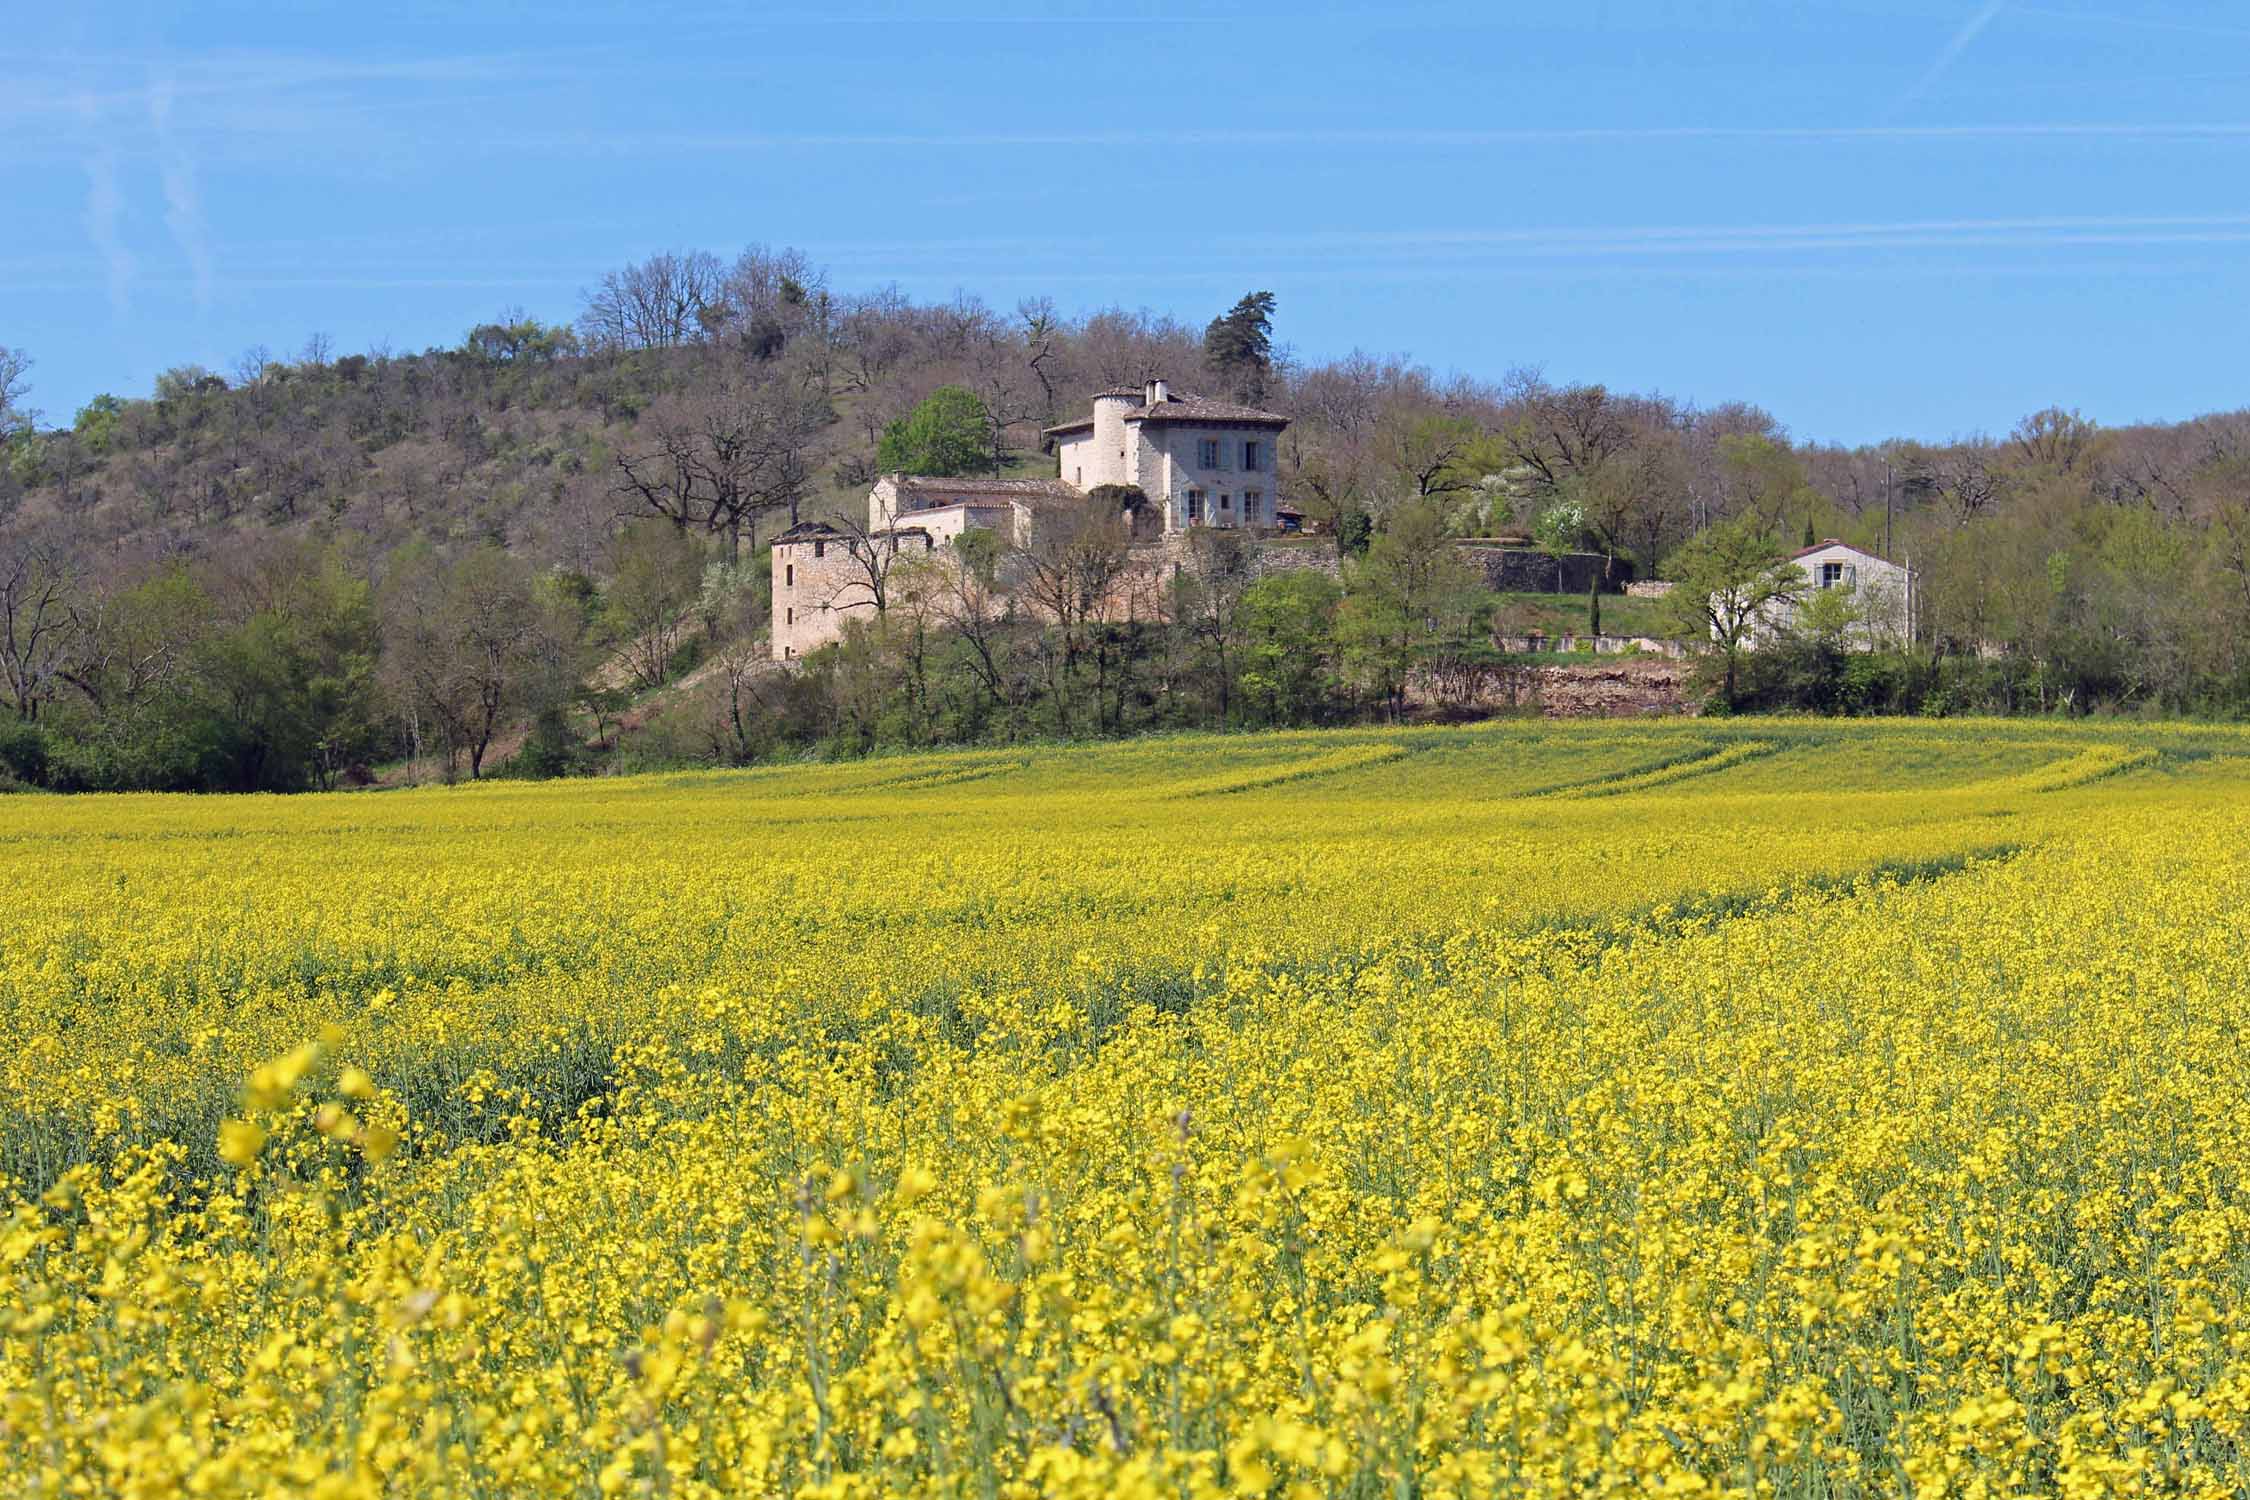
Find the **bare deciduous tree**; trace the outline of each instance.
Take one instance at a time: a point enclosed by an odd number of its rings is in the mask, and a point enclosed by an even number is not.
[[[931,598],[933,617],[967,647],[970,669],[995,709],[1012,707],[1016,699],[1013,676],[1006,660],[1008,631],[1014,616],[1013,605],[1002,582],[1003,549],[995,532],[971,529],[954,538],[949,555],[939,567]]]
[[[622,479],[618,491],[682,529],[700,529],[726,538],[728,564],[739,564],[745,535],[755,551],[757,520],[764,514],[786,509],[793,525],[817,464],[816,439],[833,415],[823,400],[782,377],[759,381],[727,381],[709,390],[665,397],[652,409],[646,424],[652,444],[640,454],[620,453],[616,460]]]
[[[56,693],[79,632],[79,621],[73,607],[78,578],[74,560],[60,537],[48,529],[26,527],[0,532],[0,686],[19,720],[32,721]]]
[[[1592,471],[1630,443],[1630,430],[1624,413],[1605,387],[1597,384],[1555,388],[1533,374],[1517,373],[1508,392],[1509,417],[1501,429],[1509,456],[1532,475],[1537,488],[1551,494],[1572,477]]]
[[[727,339],[747,358],[763,361],[778,357],[808,327],[826,294],[825,275],[803,252],[789,247],[778,250],[755,244],[746,248],[720,277],[715,294],[698,315],[705,333],[715,339]]]
[[[611,581],[603,603],[604,622],[620,659],[637,687],[650,690],[664,685],[687,627],[703,569],[702,547],[679,529],[651,516],[626,525],[613,542],[610,560]]]
[[[536,714],[552,695],[568,691],[581,677],[580,635],[568,609],[543,595],[527,563],[488,545],[465,553],[449,564],[426,551],[398,559],[383,594],[383,671],[394,696],[411,714],[418,748],[423,723],[434,729],[445,752],[448,775],[464,753],[476,779],[498,733],[518,714]]]
[[[23,351],[0,345],[0,443],[5,443],[32,429],[40,414],[22,403],[29,389],[28,373],[33,362]]]
[[[2102,437],[2097,424],[2083,417],[2075,410],[2066,411],[2058,406],[2044,409],[2023,418],[2009,434],[2015,449],[2028,463],[2062,473],[2071,472],[2092,455]]]
[[[1052,373],[1057,357],[1062,329],[1050,298],[1024,299],[1018,303],[1017,315],[1021,328],[1025,365],[1041,388],[1041,406],[1036,415],[1041,422],[1051,419],[1057,408],[1057,395]]]
[[[579,319],[579,331],[591,346],[606,349],[669,349],[695,342],[705,334],[707,314],[723,297],[724,272],[717,257],[703,251],[658,253],[646,260],[606,274],[599,285],[585,294],[586,305]]]
[[[1922,476],[1944,505],[1955,525],[1965,526],[1991,513],[2000,498],[2003,483],[1995,464],[1995,445],[1980,435],[1931,454]]]
[[[926,532],[910,526],[869,528],[851,516],[841,516],[828,522],[827,546],[838,549],[844,557],[819,604],[836,611],[871,610],[878,620],[888,614],[907,565],[931,557],[935,544]]]
[[[838,323],[838,339],[841,350],[842,381],[846,389],[863,392],[874,390],[913,353],[916,340],[912,303],[895,284],[847,299]]]
[[[1092,630],[1130,561],[1130,532],[1127,518],[1105,498],[1090,497],[1082,502],[1040,508],[1030,535],[1012,554],[1018,594],[1054,625],[1059,650],[1050,657],[1049,675],[1061,733],[1071,732],[1071,704],[1079,663],[1086,653]]]

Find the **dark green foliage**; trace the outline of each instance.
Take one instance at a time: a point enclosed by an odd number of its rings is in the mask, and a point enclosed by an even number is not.
[[[1338,517],[1336,530],[1338,554],[1346,558],[1360,556],[1366,552],[1374,533],[1373,519],[1363,510],[1354,508],[1345,511]]]
[[[19,779],[66,789],[282,791],[332,787],[392,743],[374,673],[380,647],[371,591],[332,550],[274,538],[194,570],[176,565],[106,598],[71,675],[78,692],[47,715],[44,764],[14,767]]]
[[[37,725],[0,718],[0,787],[12,782],[34,787],[47,785],[49,764],[46,737]]]
[[[510,320],[479,325],[470,331],[463,343],[462,352],[486,364],[545,363],[579,352],[580,344],[576,333],[567,327],[546,325],[533,318],[518,316]]]
[[[1137,485],[1121,484],[1101,484],[1088,491],[1089,498],[1116,512],[1137,517],[1149,509],[1150,502],[1144,490]]]
[[[959,476],[994,468],[994,429],[990,414],[976,394],[958,385],[945,385],[930,393],[909,415],[890,424],[878,445],[877,462],[880,471],[940,477]]]
[[[493,773],[498,777],[525,779],[546,779],[586,773],[594,767],[594,757],[561,705],[545,705],[536,716],[519,751]]]
[[[1265,399],[1273,375],[1271,321],[1276,302],[1270,290],[1247,293],[1225,314],[1212,320],[1204,334],[1205,363],[1238,399],[1255,404]]]

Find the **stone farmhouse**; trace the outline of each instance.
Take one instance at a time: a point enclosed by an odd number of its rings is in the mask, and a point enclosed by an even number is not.
[[[1170,390],[1167,381],[1153,380],[1142,387],[1099,391],[1086,418],[1045,429],[1057,452],[1058,474],[1052,479],[941,478],[898,474],[881,475],[870,491],[865,531],[814,521],[793,526],[773,541],[772,652],[777,660],[791,661],[841,636],[846,619],[876,612],[868,557],[877,553],[881,566],[936,554],[967,530],[993,531],[1003,547],[1026,547],[1038,533],[1041,514],[1078,506],[1101,485],[1137,487],[1150,503],[1129,521],[1139,565],[1129,583],[1137,600],[1152,595],[1150,574],[1163,566],[1164,544],[1203,528],[1284,529],[1296,516],[1280,504],[1275,482],[1275,443],[1288,420],[1279,414]]]

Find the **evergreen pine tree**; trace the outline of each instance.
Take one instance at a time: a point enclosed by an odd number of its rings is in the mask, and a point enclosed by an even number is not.
[[[1271,320],[1276,298],[1269,290],[1245,294],[1229,312],[1211,321],[1205,333],[1205,360],[1211,370],[1225,381],[1238,399],[1254,403],[1263,400],[1272,371]]]

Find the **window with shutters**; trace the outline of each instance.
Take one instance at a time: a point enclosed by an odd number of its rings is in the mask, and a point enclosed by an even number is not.
[[[1243,499],[1243,518],[1246,524],[1259,524],[1264,519],[1264,509],[1262,492],[1258,490],[1250,490],[1245,492]]]
[[[1185,514],[1188,521],[1192,523],[1201,519],[1203,514],[1203,491],[1191,489],[1185,495]]]
[[[1245,471],[1258,472],[1262,466],[1261,445],[1255,440],[1243,442],[1243,467]]]
[[[1846,566],[1840,562],[1826,562],[1820,565],[1819,587],[1823,589],[1835,587],[1845,582]]]
[[[1220,456],[1220,444],[1218,439],[1201,439],[1198,444],[1198,466],[1207,470],[1219,468]]]

